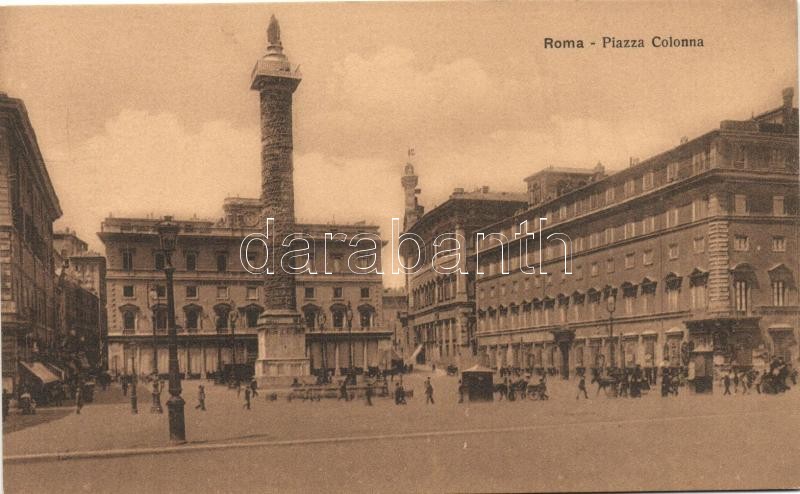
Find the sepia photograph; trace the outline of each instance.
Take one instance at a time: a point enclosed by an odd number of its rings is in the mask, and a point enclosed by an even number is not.
[[[798,159],[798,4],[796,0],[407,1],[47,5],[0,0],[0,330],[2,338],[3,490],[10,493],[459,492],[643,492],[800,490],[800,171]]]

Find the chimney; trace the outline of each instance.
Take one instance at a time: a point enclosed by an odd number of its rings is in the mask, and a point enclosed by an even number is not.
[[[788,87],[783,89],[782,93],[783,101],[783,107],[786,108],[791,109],[793,104],[793,100],[794,92],[793,87]]]

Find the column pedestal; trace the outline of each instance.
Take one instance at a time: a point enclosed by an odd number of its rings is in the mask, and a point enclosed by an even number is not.
[[[310,362],[305,353],[305,336],[299,312],[289,310],[272,310],[268,309],[259,317],[258,326],[258,332],[259,356],[255,364],[256,377],[259,387],[264,389],[288,387],[296,379],[300,382],[312,382],[310,368]]]

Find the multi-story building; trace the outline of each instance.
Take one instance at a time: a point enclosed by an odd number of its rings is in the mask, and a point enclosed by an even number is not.
[[[402,356],[413,351],[412,344],[409,333],[404,331],[403,318],[407,310],[407,296],[404,288],[384,288],[382,297],[383,327],[392,334],[392,346],[399,355]]]
[[[763,365],[772,354],[797,363],[800,304],[795,278],[798,272],[798,122],[791,89],[786,90],[781,107],[745,121],[723,121],[718,128],[649,159],[606,177],[593,170],[559,178],[563,186],[544,194],[541,184],[552,183],[554,170],[546,169],[528,179],[529,209],[483,228],[488,238],[477,247],[481,272],[476,280],[479,351],[486,365],[549,369],[566,377],[572,371],[607,366],[684,367],[698,390],[710,390],[716,370]],[[514,236],[525,228],[535,236]],[[534,266],[535,274],[522,273],[525,266]],[[548,218],[540,228],[540,218]]]
[[[36,371],[39,367],[31,364],[47,349],[56,344],[56,326],[55,275],[53,249],[53,222],[62,215],[58,199],[51,182],[30,120],[23,102],[0,92],[0,266],[2,281],[2,331],[3,389],[16,392],[21,368]]]
[[[419,266],[406,275],[406,288],[408,296],[408,310],[404,319],[416,349],[413,355],[417,362],[441,364],[469,365],[476,352],[475,340],[474,259],[474,233],[483,226],[509,216],[526,206],[524,195],[491,191],[485,186],[471,192],[456,188],[445,202],[425,214],[416,197],[420,190],[416,188],[418,181],[412,163],[407,163],[402,181],[405,197],[405,237],[417,236],[419,244],[403,240],[400,253],[406,267]],[[439,248],[458,251],[458,256],[435,256],[434,240],[438,237],[442,243]],[[458,270],[449,271],[437,267],[457,263]]]
[[[230,362],[253,364],[257,357],[257,321],[264,309],[262,304],[264,275],[251,273],[244,268],[240,254],[241,243],[247,235],[263,231],[260,200],[228,197],[223,206],[225,217],[219,221],[176,220],[181,226],[177,251],[173,254],[175,302],[181,372],[190,377],[205,377]],[[349,244],[355,234],[378,234],[378,227],[364,224],[341,225],[297,224],[297,231],[307,234],[314,248],[308,258],[316,273],[296,274],[297,305],[304,318],[307,357],[315,374],[323,368],[343,372],[351,365],[358,369],[382,366],[391,345],[391,331],[383,327],[381,274],[362,274],[351,268],[350,256],[359,248]],[[155,228],[159,220],[152,218],[109,218],[103,222],[99,235],[105,245],[108,262],[107,280],[109,335],[109,369],[113,372],[153,372],[166,373],[168,368],[166,296],[164,262]],[[254,268],[263,265],[266,254],[257,240],[247,251],[247,259]],[[378,247],[375,261],[380,267],[380,251]],[[326,232],[333,237],[326,242]]]
[[[86,242],[79,238],[75,232],[67,228],[63,231],[54,232],[54,254],[56,258],[56,266],[62,266],[65,270],[65,280],[71,280],[79,285],[80,289],[89,292],[78,298],[72,297],[71,300],[83,300],[95,306],[98,316],[91,318],[97,322],[95,326],[83,326],[90,333],[83,337],[87,344],[85,350],[91,367],[107,369],[107,330],[106,261],[104,256],[96,252],[90,251]],[[96,345],[96,349],[90,346],[89,342]],[[67,311],[73,310],[66,306]]]

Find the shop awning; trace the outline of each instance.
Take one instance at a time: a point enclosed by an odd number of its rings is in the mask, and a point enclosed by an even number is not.
[[[48,384],[60,381],[59,377],[54,374],[44,365],[38,362],[28,363],[20,362],[21,366],[27,370],[44,384]]]

